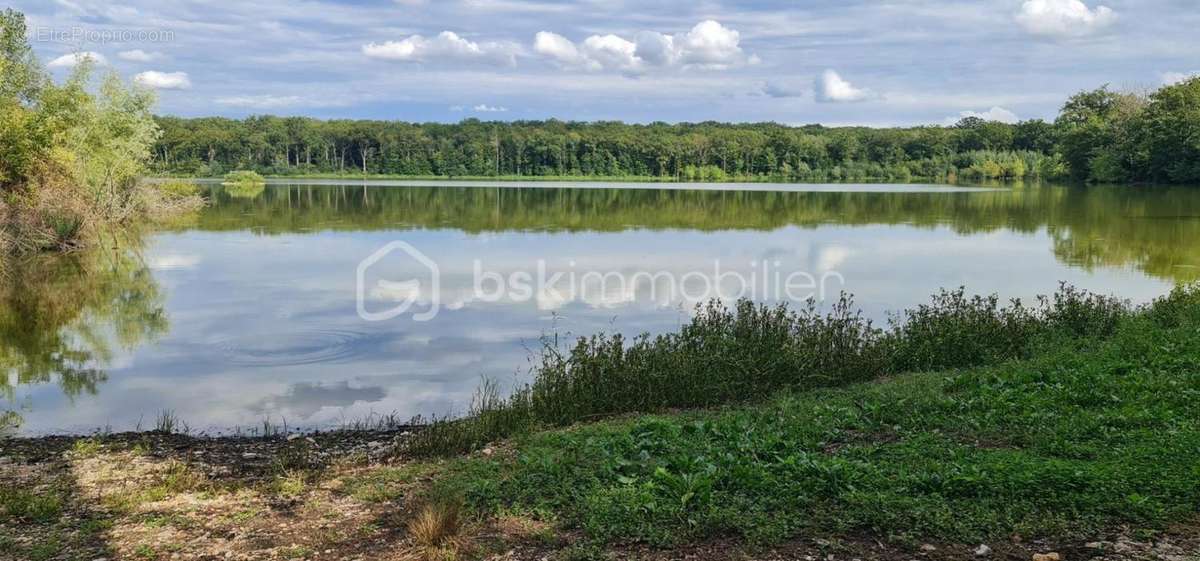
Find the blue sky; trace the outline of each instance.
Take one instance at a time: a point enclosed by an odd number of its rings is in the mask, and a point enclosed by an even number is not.
[[[257,0],[250,2],[182,0],[17,0],[12,6],[28,15],[36,52],[61,77],[83,52],[160,92],[158,112],[185,116],[275,114],[455,122],[464,118],[656,121],[722,121],[883,125],[942,124],[973,113],[1002,120],[1053,117],[1066,95],[1106,83],[1123,89],[1149,89],[1200,71],[1200,13],[1195,0],[974,0],[665,1],[595,0]]]

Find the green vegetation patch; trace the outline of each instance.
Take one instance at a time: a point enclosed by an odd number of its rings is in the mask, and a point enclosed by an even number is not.
[[[844,385],[899,373],[994,364],[1035,356],[1044,347],[1052,348],[1061,339],[1109,337],[1121,322],[1139,313],[1123,301],[1063,286],[1057,293],[1029,307],[1017,300],[1002,305],[996,297],[968,296],[963,289],[940,292],[927,304],[899,313],[886,329],[877,327],[855,309],[850,297],[845,295],[826,311],[812,302],[797,311],[784,305],[766,306],[743,300],[731,309],[715,302],[699,308],[691,321],[675,333],[633,338],[603,334],[579,339],[569,348],[548,340],[534,369],[534,381],[503,399],[492,383],[483,384],[466,418],[437,420],[406,442],[407,452],[416,455],[454,455],[537,427],[560,426],[624,414],[703,407],[761,399],[783,389],[797,390]]]
[[[1198,291],[1177,290],[1173,296],[1119,322],[1110,336],[1065,337],[1031,358],[988,366],[911,375],[839,389],[780,394],[762,405],[615,421],[519,438],[514,454],[457,461],[438,482],[438,494],[457,494],[484,511],[519,511],[584,530],[590,537],[609,542],[636,541],[665,546],[726,535],[765,544],[797,535],[839,535],[863,530],[898,541],[945,540],[970,543],[1007,538],[1012,533],[1028,537],[1086,537],[1118,523],[1153,528],[1194,515],[1200,500],[1200,321]]]
[[[52,488],[36,490],[17,489],[0,489],[0,513],[9,518],[24,520],[40,523],[51,523],[57,521],[63,507],[63,499],[58,490]]]
[[[265,183],[265,179],[257,172],[245,170],[241,170],[228,173],[224,176],[223,184],[229,185],[234,184],[257,183]]]

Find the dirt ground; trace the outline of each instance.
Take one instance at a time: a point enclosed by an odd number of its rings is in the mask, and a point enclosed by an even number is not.
[[[601,559],[690,560],[914,561],[989,560],[1200,561],[1200,524],[1182,525],[1150,536],[1114,528],[1112,534],[1081,543],[1025,543],[1015,537],[1002,544],[891,544],[867,536],[852,536],[839,540],[798,540],[765,550],[721,541],[665,551],[634,546],[600,549],[575,534],[524,518],[479,519],[456,513],[434,522],[446,534],[433,537],[414,523],[428,509],[418,497],[431,478],[428,464],[409,464],[394,453],[406,430],[341,432],[279,438],[209,438],[153,433],[132,433],[89,438],[61,437],[0,440],[0,560],[271,560],[502,559],[540,561]]]

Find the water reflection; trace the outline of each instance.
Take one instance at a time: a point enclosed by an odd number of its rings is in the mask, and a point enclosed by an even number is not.
[[[129,427],[167,407],[198,428],[254,424],[263,417],[287,418],[292,425],[321,425],[375,413],[424,413],[461,408],[482,374],[504,380],[521,374],[531,348],[544,333],[638,332],[671,330],[686,316],[684,300],[648,301],[628,293],[529,302],[486,302],[471,298],[473,258],[503,273],[524,269],[537,257],[556,267],[621,271],[700,270],[716,259],[744,270],[753,262],[779,262],[787,270],[838,271],[870,315],[915,304],[940,287],[964,284],[972,290],[1024,297],[1051,290],[1059,279],[1141,301],[1200,275],[1200,190],[1029,186],[1006,190],[966,191],[903,188],[901,192],[851,192],[826,189],[811,192],[565,189],[559,188],[378,186],[355,184],[286,184],[247,193],[209,186],[213,204],[192,220],[146,237],[144,250],[90,253],[24,263],[0,284],[0,354],[2,410],[22,414],[27,432]],[[393,239],[404,239],[439,257],[448,309],[432,323],[362,322],[354,311],[354,270],[359,260]],[[397,265],[397,279],[410,272]]]
[[[980,191],[850,192],[801,192],[559,189],[540,188],[384,187],[361,185],[271,185],[258,199],[246,200],[217,186],[210,191],[217,204],[202,216],[197,228],[210,231],[249,230],[269,234],[333,230],[369,230],[449,227],[471,233],[514,231],[620,231],[635,228],[709,231],[733,229],[774,230],[788,225],[814,228],[823,225],[906,225],[922,227],[950,226],[958,234],[975,234],[1003,229],[1029,234],[1044,229],[1054,238],[1053,251],[1063,262],[1084,267],[1134,267],[1158,278],[1190,281],[1200,276],[1200,246],[1193,242],[1200,240],[1200,190],[1188,187],[1152,188],[1021,185],[1013,189]]]
[[[19,426],[22,420],[19,406],[29,407],[16,400],[17,387],[55,383],[71,401],[82,395],[95,395],[107,376],[105,369],[120,351],[126,351],[153,340],[168,330],[167,316],[159,289],[149,269],[136,258],[136,251],[126,251],[81,253],[64,256],[35,256],[14,265],[0,283],[0,369],[5,375],[0,380],[0,393],[10,405],[4,409],[2,425]]]

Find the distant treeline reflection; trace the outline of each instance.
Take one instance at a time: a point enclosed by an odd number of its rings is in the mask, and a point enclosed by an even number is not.
[[[1031,234],[1044,230],[1052,237],[1055,257],[1078,267],[1132,267],[1159,278],[1182,281],[1200,278],[1200,192],[1193,188],[1149,189],[1031,185],[1009,190],[935,193],[710,191],[655,189],[612,190],[598,189],[442,187],[380,187],[349,185],[271,185],[255,198],[234,197],[215,185],[209,195],[214,203],[199,216],[196,228],[219,231],[248,229],[265,234],[333,230],[425,229],[452,228],[472,233],[507,231],[587,231],[612,232],[633,229],[691,229],[705,231],[733,229],[769,230],[789,226],[900,224],[924,228],[947,227],[963,235],[1004,229]]]

